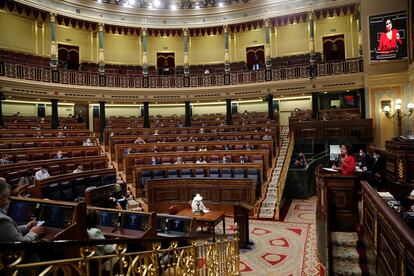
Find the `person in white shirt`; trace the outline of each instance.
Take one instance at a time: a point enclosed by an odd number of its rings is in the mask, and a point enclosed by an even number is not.
[[[204,204],[203,205],[203,201],[202,203],[203,198],[200,194],[196,194],[193,199],[191,203],[191,207],[193,212],[197,211],[198,209],[204,211],[208,210]]]
[[[199,164],[206,164],[207,163],[205,159],[203,157],[199,157],[199,159],[194,163]]]
[[[45,167],[41,167],[41,169],[35,173],[35,176],[36,180],[42,180],[47,178],[51,176],[50,175]]]
[[[92,210],[91,212],[87,214],[86,223],[87,228],[87,232],[89,239],[94,240],[101,240],[105,239],[105,237],[101,230],[98,229],[97,226],[99,223],[100,217],[97,211],[96,210]],[[95,252],[95,256],[103,256],[108,254],[112,254],[115,252],[116,248],[116,244],[106,244],[104,245],[97,245],[96,248]],[[105,271],[111,271],[110,260],[107,261],[103,263]],[[114,265],[118,260],[117,256],[116,257],[112,259],[112,264]]]
[[[77,165],[79,166],[72,172],[75,173],[79,173],[83,172],[83,165],[79,164],[81,165]]]
[[[88,138],[84,141],[83,146],[93,146],[93,144],[90,138]]]

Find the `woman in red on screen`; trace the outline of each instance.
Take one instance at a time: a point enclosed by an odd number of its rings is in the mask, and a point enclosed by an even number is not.
[[[348,176],[356,174],[355,173],[355,169],[356,165],[355,158],[351,155],[352,147],[352,146],[347,144],[343,144],[340,148],[341,152],[341,156],[340,167],[335,167],[334,165],[334,169],[339,169],[342,171],[342,175],[344,176]]]
[[[391,52],[397,50],[398,50],[398,44],[400,45],[402,44],[402,40],[400,39],[400,35],[397,29],[393,29],[392,27],[392,23],[391,19],[387,19],[385,28],[386,26],[385,32],[381,32],[379,43],[377,49],[378,52]]]

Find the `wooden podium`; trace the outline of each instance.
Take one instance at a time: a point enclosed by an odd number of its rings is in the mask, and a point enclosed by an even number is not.
[[[239,230],[239,248],[248,249],[249,249],[248,244],[249,246],[249,213],[253,208],[254,207],[244,202],[241,202],[233,206],[234,214],[234,222],[238,224]]]

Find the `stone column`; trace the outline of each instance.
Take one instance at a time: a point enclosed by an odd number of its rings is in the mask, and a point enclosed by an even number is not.
[[[226,123],[227,125],[231,125],[233,124],[232,115],[232,106],[231,99],[226,99]]]
[[[314,12],[312,11],[308,13],[309,35],[309,43],[310,59],[311,65],[313,62],[314,64],[316,60],[315,53],[315,46],[314,35],[315,31],[314,22]]]
[[[271,56],[270,37],[270,21],[269,19],[265,19],[264,21],[265,33],[265,59],[266,69],[270,69],[271,67]]]
[[[183,29],[184,43],[184,74],[185,76],[189,75],[189,63],[188,61],[189,57],[188,53],[189,49],[188,44],[188,29],[186,28]]]
[[[191,110],[190,101],[185,101],[185,125],[186,127],[190,127],[191,125]]]
[[[52,13],[50,13],[50,17],[51,33],[51,52],[50,50],[51,56],[50,61],[50,65],[53,70],[57,70],[58,64],[58,54],[56,40],[56,14]]]
[[[223,27],[224,31],[224,56],[225,68],[225,72],[229,72],[230,70],[230,63],[229,46],[229,33],[228,26],[226,25]]]
[[[0,91],[0,126],[2,127],[4,126],[4,122],[2,108],[2,103],[5,98],[3,92]]]
[[[150,128],[149,110],[149,102],[145,102],[143,103],[144,109],[144,128]]]
[[[357,5],[357,25],[358,43],[358,47],[359,57],[361,57],[362,59],[363,53],[363,44],[362,46],[363,40],[362,36],[361,23],[362,25],[361,18],[361,5]]]
[[[102,143],[104,140],[104,132],[106,124],[105,111],[105,101],[100,101],[99,104],[99,118],[100,136],[100,142]]]
[[[105,74],[105,65],[104,56],[103,37],[103,29],[104,25],[103,23],[99,23],[98,26],[98,40],[99,52],[98,56],[99,72],[101,75]]]
[[[51,110],[52,114],[51,127],[53,129],[57,129],[59,125],[58,112],[58,100],[56,99],[52,99],[51,102]]]
[[[148,68],[147,51],[147,30],[148,29],[144,28],[142,30],[142,67],[143,73],[145,76],[148,75]]]
[[[273,95],[271,94],[269,94],[267,98],[268,104],[268,119],[273,120],[274,120],[274,110]]]
[[[318,119],[319,105],[319,96],[318,92],[313,92],[311,93],[312,97],[312,118],[314,119]]]

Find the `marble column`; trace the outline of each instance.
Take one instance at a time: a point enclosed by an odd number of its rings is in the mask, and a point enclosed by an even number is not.
[[[188,50],[189,52],[188,41],[188,29],[186,28],[183,29],[184,47],[184,75],[187,76],[189,75],[189,64],[188,59],[189,61],[189,55]]]
[[[53,129],[57,129],[59,125],[58,112],[58,100],[56,99],[52,99],[51,102],[51,111],[52,115],[51,122],[51,128]]]
[[[103,29],[104,25],[103,23],[99,23],[98,26],[98,40],[99,52],[98,56],[99,72],[101,75],[105,74],[105,65],[104,56],[103,37]]]
[[[270,69],[271,67],[271,49],[270,40],[271,42],[270,35],[271,28],[270,24],[270,20],[269,19],[265,19],[264,21],[265,35],[265,59],[266,69]]]
[[[148,67],[147,50],[147,30],[148,29],[144,28],[142,30],[142,67],[143,73],[145,76],[148,75]]]
[[[268,119],[273,120],[274,120],[274,107],[273,98],[274,98],[272,94],[269,94],[267,98],[268,104]]]
[[[99,104],[99,118],[100,136],[100,142],[102,143],[104,140],[104,132],[106,124],[105,111],[105,101],[100,101]]]
[[[191,110],[190,101],[185,101],[185,125],[186,127],[190,127],[191,125]]]
[[[229,29],[227,25],[226,25],[223,27],[224,31],[224,56],[225,68],[225,72],[229,72],[230,70],[230,62],[229,45]]]
[[[50,13],[50,17],[51,35],[51,46],[50,55],[51,53],[50,61],[50,65],[53,70],[57,70],[58,64],[58,53],[56,39],[56,14],[52,13]]]
[[[232,115],[232,104],[231,99],[226,99],[226,123],[227,125],[231,125],[233,124]]]
[[[144,109],[144,128],[150,128],[149,110],[149,102],[145,102],[143,103]]]

